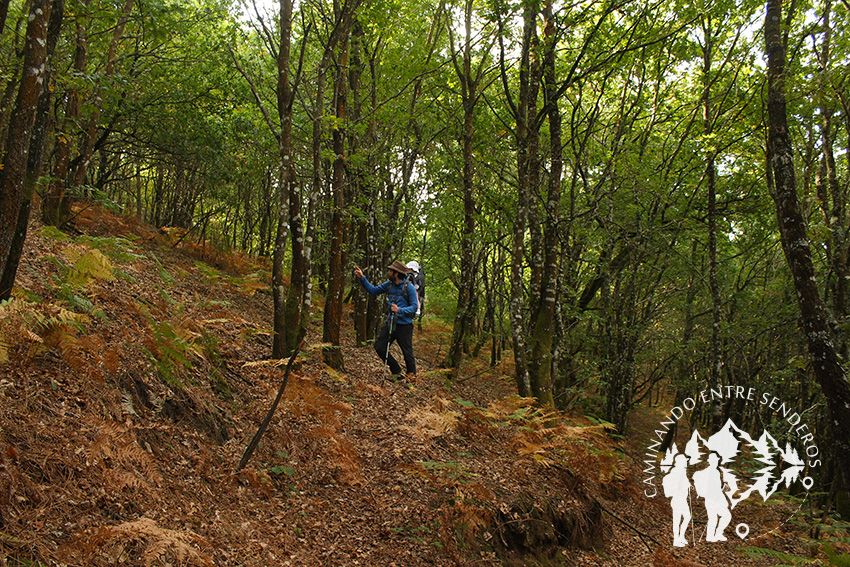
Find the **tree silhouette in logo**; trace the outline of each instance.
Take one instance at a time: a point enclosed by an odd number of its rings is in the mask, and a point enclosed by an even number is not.
[[[724,533],[732,519],[732,509],[756,492],[766,501],[783,483],[787,487],[800,478],[805,465],[796,450],[787,443],[784,450],[766,430],[755,440],[729,419],[722,428],[706,440],[696,429],[681,453],[674,443],[660,463],[660,469],[664,476],[662,486],[666,497],[670,498],[673,515],[673,544],[679,548],[687,545],[687,527],[691,523],[692,537],[697,542],[695,530],[691,522],[694,500],[702,499],[707,518],[705,542],[726,541]],[[749,534],[749,525],[741,523],[736,526],[736,534],[743,539]],[[694,472],[688,477],[688,467]]]

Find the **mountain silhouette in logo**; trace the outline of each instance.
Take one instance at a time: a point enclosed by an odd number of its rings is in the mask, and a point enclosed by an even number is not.
[[[683,451],[688,458],[688,466],[694,466],[705,462],[710,453],[718,454],[725,481],[725,493],[732,507],[757,492],[765,501],[783,484],[788,487],[799,478],[804,468],[804,463],[795,449],[788,443],[783,449],[773,436],[765,430],[756,440],[729,419],[719,430],[706,439],[698,430],[694,430]],[[678,450],[675,443],[666,453],[660,464],[662,471],[668,471],[672,465]]]

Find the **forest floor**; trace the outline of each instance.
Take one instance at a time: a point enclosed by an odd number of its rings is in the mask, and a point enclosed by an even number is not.
[[[270,359],[272,309],[267,270],[239,256],[223,255],[131,220],[92,207],[77,216],[72,237],[33,223],[13,300],[0,311],[0,567],[19,565],[425,566],[522,565],[675,566],[776,565],[780,552],[809,558],[820,552],[804,521],[785,521],[797,505],[785,500],[747,509],[745,519],[753,533],[770,533],[746,545],[775,550],[758,559],[744,555],[741,540],[671,547],[669,500],[643,496],[640,448],[656,417],[647,409],[635,413],[635,439],[619,439],[585,416],[546,413],[512,394],[510,356],[493,369],[482,360],[468,360],[453,381],[438,366],[451,330],[428,317],[413,338],[420,379],[411,390],[384,380],[383,367],[371,347],[356,347],[347,316],[343,346],[345,370],[332,370],[323,363],[319,320],[312,327],[271,425],[244,470],[233,472],[278,391],[286,366]]]

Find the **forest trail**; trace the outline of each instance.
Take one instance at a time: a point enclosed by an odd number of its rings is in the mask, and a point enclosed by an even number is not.
[[[428,318],[413,339],[420,372],[413,390],[385,381],[381,362],[370,347],[355,347],[352,333],[344,334],[345,371],[334,371],[322,364],[319,327],[314,326],[271,425],[245,470],[232,472],[278,390],[284,367],[269,359],[271,298],[262,291],[268,278],[261,266],[192,245],[124,218],[92,210],[76,221],[83,235],[70,238],[32,226],[19,283],[29,301],[3,320],[10,360],[3,363],[0,384],[0,566],[36,561],[46,565],[418,566],[433,565],[654,565],[658,566],[773,565],[775,561],[744,558],[736,541],[674,550],[669,546],[667,501],[642,497],[636,447],[613,442],[603,427],[581,416],[554,416],[514,396],[509,359],[491,370],[482,360],[467,361],[459,380],[449,381],[437,366],[451,330]],[[758,545],[803,553],[801,530],[789,524]],[[766,506],[759,522],[774,522],[785,511]],[[69,326],[69,304],[90,314]],[[101,260],[101,270],[83,270],[82,258]],[[31,323],[38,312],[53,322],[49,328]],[[7,334],[14,324],[25,332],[13,343]]]

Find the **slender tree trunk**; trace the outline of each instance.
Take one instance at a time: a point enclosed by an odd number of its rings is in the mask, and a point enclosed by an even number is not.
[[[524,311],[524,269],[525,239],[529,218],[530,196],[537,179],[539,162],[538,151],[538,136],[536,120],[537,108],[536,104],[539,87],[539,65],[532,56],[537,47],[536,21],[537,13],[536,2],[527,2],[523,9],[523,37],[521,54],[518,104],[514,112],[516,123],[517,161],[517,208],[512,235],[510,285],[510,312],[511,332],[514,355],[517,389],[520,396],[527,397],[532,395],[525,333],[526,329]],[[504,65],[502,69],[503,81],[507,89]]]
[[[349,33],[350,25],[346,25],[346,31],[341,42],[341,51],[334,78],[336,126],[333,133],[333,149],[335,156],[333,164],[331,238],[328,284],[324,315],[323,342],[330,344],[323,351],[323,359],[333,369],[343,369],[344,362],[340,348],[341,340],[342,303],[345,278],[343,259],[343,247],[345,243],[345,224],[344,213],[346,198],[346,151],[345,147],[348,97],[347,88],[347,74],[349,51]]]
[[[473,76],[472,63],[472,18],[473,4],[471,0],[467,0],[465,7],[465,34],[462,59],[459,65],[457,58],[457,52],[452,44],[452,56],[457,77],[461,84],[461,90],[463,113],[463,127],[461,136],[462,156],[464,221],[461,233],[461,257],[457,305],[452,337],[443,366],[457,370],[461,361],[466,336],[470,333],[474,316],[473,305],[473,291],[476,285],[476,268],[474,248],[475,218],[475,210],[476,206],[474,192],[475,161],[473,147],[475,108],[479,95],[478,91],[481,79],[481,70]],[[454,35],[450,30],[450,39]]]
[[[11,0],[0,0],[0,34],[1,36],[5,28],[5,23],[7,18],[9,5]]]
[[[835,135],[833,126],[834,108],[825,96],[821,104],[821,138],[823,154],[820,169],[822,173],[820,181],[824,186],[831,202],[831,206],[825,220],[830,230],[830,244],[829,257],[831,266],[835,273],[833,300],[834,315],[842,320],[848,315],[848,298],[847,285],[850,278],[850,266],[848,266],[848,234],[846,212],[846,194],[840,183],[836,169],[834,150]],[[827,75],[831,69],[831,0],[826,0],[823,7],[823,36],[820,57],[823,75]],[[825,79],[822,84],[825,90],[829,84]]]
[[[722,321],[720,292],[717,269],[717,217],[716,194],[716,165],[715,150],[711,147],[707,150],[705,174],[708,196],[707,218],[708,228],[709,285],[712,302],[712,325],[710,345],[710,365],[709,386],[714,389],[720,389],[722,377],[721,339],[720,333]],[[703,19],[703,90],[702,94],[703,118],[703,132],[709,140],[713,134],[713,115],[711,94],[712,76],[712,64],[714,41],[711,18],[707,14]],[[712,408],[712,427],[716,429],[721,426],[722,408],[721,404],[714,404]]]
[[[316,96],[314,100],[312,142],[313,174],[310,195],[308,202],[308,220],[305,241],[306,284],[303,297],[303,313],[309,313],[312,302],[312,247],[315,224],[314,220],[316,203],[322,191],[324,166],[322,158],[323,121],[325,108],[325,95],[327,71],[333,46],[329,41],[329,45],[325,49],[325,53],[318,67],[317,77]]]
[[[352,133],[349,139],[349,154],[362,156],[357,161],[358,165],[352,165],[351,172],[352,198],[361,212],[354,224],[355,246],[358,253],[357,264],[369,265],[369,256],[374,255],[374,250],[370,249],[369,238],[370,220],[374,213],[375,190],[366,179],[367,173],[372,167],[369,149],[371,138],[373,121],[371,118],[365,136]],[[355,18],[351,36],[351,47],[350,68],[348,72],[351,103],[348,118],[351,124],[359,124],[362,114],[361,82],[364,66],[362,55],[364,51],[363,40],[364,31]],[[355,281],[352,289],[353,301],[353,317],[356,345],[366,345],[368,332],[367,321],[370,295]],[[360,163],[365,157],[366,163]]]
[[[513,228],[510,281],[511,281],[510,308],[511,333],[516,370],[516,378],[518,394],[523,397],[528,397],[532,395],[526,350],[523,304],[523,294],[524,240],[528,214],[528,197],[525,193],[524,180],[522,174],[518,180],[519,187],[517,208],[517,212]],[[523,150],[524,141],[519,150],[519,160],[524,161]]]
[[[7,260],[0,276],[0,300],[8,298],[15,281],[18,267],[26,238],[35,186],[41,174],[44,143],[48,133],[51,92],[51,88],[42,88],[38,101],[27,161],[27,165],[23,185],[23,200],[18,215],[17,223]],[[46,60],[49,62],[44,73],[45,83],[49,83],[52,72],[50,64],[60,34],[64,13],[64,0],[53,0],[49,17]]]
[[[0,275],[5,273],[17,227],[19,215],[24,199],[24,183],[32,133],[40,95],[46,81],[48,24],[51,4],[49,0],[33,0],[30,7],[24,52],[24,68],[14,109],[11,116],[3,161],[3,168],[0,172]],[[0,297],[8,297],[11,289],[0,289]]]
[[[160,165],[157,169],[157,174],[154,183],[154,202],[151,211],[151,223],[158,227],[163,226],[162,219],[164,205],[164,201],[166,196],[166,177],[167,171],[165,165]]]
[[[285,349],[287,354],[292,352],[309,322],[309,298],[306,302],[304,297],[309,297],[309,285],[310,271],[309,262],[310,246],[305,241],[306,234],[302,212],[303,204],[302,192],[296,180],[293,158],[293,139],[292,130],[294,94],[289,84],[290,41],[292,22],[292,1],[287,0],[288,10],[285,18],[282,10],[281,27],[281,42],[280,57],[287,59],[281,62],[280,68],[286,67],[286,76],[279,75],[279,85],[278,92],[284,94],[279,99],[282,129],[282,143],[286,144],[290,196],[289,201],[289,220],[291,236],[291,251],[292,255],[290,281],[285,307],[286,333]],[[282,82],[286,81],[285,88]]]
[[[279,185],[280,197],[276,238],[274,247],[272,283],[273,288],[274,324],[273,358],[284,358],[288,353],[289,333],[296,334],[298,328],[288,329],[283,268],[287,237],[290,223],[291,203],[294,168],[292,150],[292,90],[290,84],[290,46],[293,4],[291,0],[280,0],[280,26],[277,87],[278,116],[280,125],[279,146]]]
[[[82,96],[76,88],[71,88],[67,95],[67,99],[63,124],[56,134],[56,147],[52,178],[42,205],[42,220],[46,225],[61,226],[70,215],[70,200],[67,195],[71,157],[75,135],[73,132],[79,119]],[[88,38],[85,20],[88,8],[88,0],[81,0],[76,16],[76,39],[73,69],[75,74],[80,75],[85,74],[87,66],[87,44]]]
[[[271,205],[272,193],[271,189],[272,181],[272,175],[270,171],[266,170],[263,175],[261,186],[261,190],[262,198],[260,202],[260,220],[259,233],[258,256],[267,256],[269,248],[271,218]]]
[[[812,363],[812,368],[826,400],[832,435],[831,445],[837,466],[841,472],[845,489],[850,486],[850,441],[847,436],[850,426],[850,386],[833,342],[828,312],[819,295],[815,277],[808,235],[797,197],[792,144],[788,128],[785,92],[785,72],[786,44],[782,32],[782,0],[768,0],[764,30],[768,63],[768,179],[774,190],[774,198],[783,248],[794,282],[801,318],[801,324]]]
[[[547,24],[545,28],[544,89],[544,101],[549,123],[551,161],[545,205],[545,218],[543,222],[542,263],[540,276],[539,297],[537,305],[533,312],[536,319],[531,322],[532,328],[531,343],[532,373],[531,382],[533,393],[540,403],[554,405],[553,339],[555,327],[556,300],[560,266],[558,226],[560,217],[561,181],[563,167],[562,146],[562,124],[557,95],[557,86],[555,70],[556,42],[551,0],[547,0],[544,6],[543,14]]]
[[[309,321],[309,310],[305,310],[304,299],[305,289],[307,285],[308,262],[305,241],[305,230],[302,212],[302,198],[297,184],[292,181],[290,199],[290,223],[292,260],[291,261],[290,284],[287,294],[286,305],[286,354],[290,353],[296,347],[297,339],[300,334],[301,328],[306,326]],[[289,178],[293,179],[294,175]]]
[[[93,111],[89,119],[87,128],[84,132],[79,155],[77,159],[77,167],[74,173],[73,187],[78,188],[83,186],[94,151],[95,144],[97,140],[97,130],[103,106],[102,87],[99,82],[95,87]],[[109,81],[114,73],[118,55],[118,47],[136,0],[125,0],[121,14],[115,27],[107,54],[106,65],[101,78]]]
[[[141,173],[141,158],[135,162],[134,188],[135,188],[134,194],[135,200],[136,216],[140,219],[145,219],[143,195],[143,188],[145,185]]]
[[[9,122],[11,118],[11,110],[14,105],[14,101],[19,83],[16,79],[20,74],[20,68],[22,64],[20,57],[16,57],[11,61],[8,76],[13,78],[7,81],[1,97],[0,98],[0,127],[0,155],[5,154],[5,146],[8,135]]]

